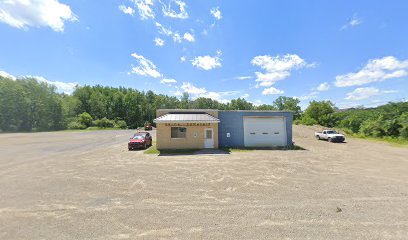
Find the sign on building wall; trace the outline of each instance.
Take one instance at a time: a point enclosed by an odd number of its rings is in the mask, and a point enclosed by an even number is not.
[[[210,123],[165,123],[165,126],[169,126],[171,127],[178,126],[176,127],[181,126],[210,126]]]

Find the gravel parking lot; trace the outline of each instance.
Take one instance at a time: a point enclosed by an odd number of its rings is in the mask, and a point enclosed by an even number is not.
[[[133,131],[62,132],[15,134],[0,134],[0,239],[201,239],[408,239],[408,148],[391,146],[387,144],[358,139],[347,139],[347,143],[338,144],[315,140],[312,127],[294,126],[294,142],[307,150],[290,151],[262,150],[209,155],[165,156],[146,155],[141,151],[127,151],[127,141]]]

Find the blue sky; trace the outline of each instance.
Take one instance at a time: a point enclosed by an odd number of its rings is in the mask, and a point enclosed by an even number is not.
[[[209,97],[224,102],[241,96],[256,104],[270,104],[281,95],[300,98],[303,107],[311,100],[330,100],[340,107],[381,105],[389,101],[406,101],[408,97],[408,14],[408,2],[402,0],[380,1],[278,1],[264,0],[242,1],[210,0],[118,0],[92,1],[70,0],[9,0],[0,2],[0,74],[15,77],[35,76],[57,86],[60,91],[70,93],[75,85],[91,85],[122,86],[179,96],[183,92],[189,92],[191,97]]]

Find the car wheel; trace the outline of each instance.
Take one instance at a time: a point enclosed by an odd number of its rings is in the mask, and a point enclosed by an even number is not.
[[[328,138],[328,142],[332,142],[332,139],[330,138]]]
[[[146,149],[147,149],[147,145],[148,144],[144,143],[143,148]]]
[[[128,147],[128,151],[131,151],[133,149],[129,148]]]

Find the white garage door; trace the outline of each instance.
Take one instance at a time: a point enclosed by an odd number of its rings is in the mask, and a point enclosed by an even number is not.
[[[250,147],[261,147],[282,146],[286,146],[287,144],[286,122],[284,117],[244,117],[244,142],[245,146]]]

